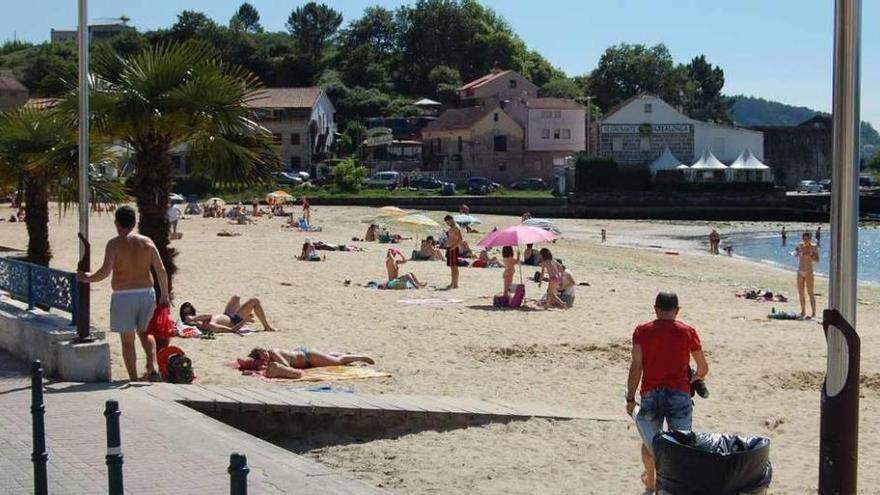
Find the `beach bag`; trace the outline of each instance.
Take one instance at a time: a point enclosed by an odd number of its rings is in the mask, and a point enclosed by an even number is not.
[[[170,311],[169,306],[163,305],[155,309],[147,327],[146,334],[154,336],[158,351],[168,346],[170,340],[175,334],[176,327],[170,316]]]
[[[525,297],[525,286],[522,284],[512,284],[511,288],[513,295],[509,300],[509,307],[513,308],[517,308],[521,307]]]
[[[495,295],[493,299],[493,306],[501,308],[501,307],[506,308],[510,306],[510,300],[509,296],[499,295]]]

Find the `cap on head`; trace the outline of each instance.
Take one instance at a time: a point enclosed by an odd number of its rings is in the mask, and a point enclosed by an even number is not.
[[[121,207],[116,210],[115,215],[115,219],[117,224],[121,227],[125,229],[134,229],[136,222],[136,213],[134,209],[130,206],[125,205]]]
[[[678,309],[679,305],[678,296],[673,292],[661,292],[657,294],[655,301],[655,308],[659,310],[666,311]]]

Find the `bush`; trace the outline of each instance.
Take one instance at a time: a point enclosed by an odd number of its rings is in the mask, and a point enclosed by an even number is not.
[[[173,191],[185,196],[193,194],[199,197],[204,197],[213,193],[214,187],[213,180],[209,177],[198,175],[187,175],[189,176],[175,178],[173,184]]]
[[[582,154],[577,157],[575,164],[575,189],[577,192],[594,191],[608,191],[612,190],[618,171],[618,166],[615,160],[611,158],[592,157]]]
[[[355,158],[351,157],[341,161],[335,166],[334,173],[334,180],[337,187],[340,191],[349,192],[356,192],[361,189],[362,183],[367,174],[367,169],[359,164]]]

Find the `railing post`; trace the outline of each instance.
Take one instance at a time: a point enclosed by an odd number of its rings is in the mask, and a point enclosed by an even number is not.
[[[105,458],[108,469],[109,495],[123,495],[123,456],[121,446],[121,440],[119,418],[121,414],[117,400],[108,400],[105,404],[105,408],[104,415],[106,419],[107,453]]]
[[[230,495],[247,495],[247,476],[249,472],[249,468],[247,464],[247,459],[245,455],[240,453],[232,453],[230,456],[230,464],[228,470],[230,477]]]
[[[45,443],[45,426],[44,422],[45,408],[43,393],[43,371],[40,360],[34,360],[31,366],[31,403],[33,444],[32,461],[34,465],[34,495],[48,495],[47,466],[48,454]]]

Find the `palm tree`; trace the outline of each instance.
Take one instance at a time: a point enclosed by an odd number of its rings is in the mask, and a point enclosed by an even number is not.
[[[52,257],[48,229],[50,199],[55,198],[64,207],[76,201],[77,181],[77,147],[75,139],[76,124],[71,122],[63,115],[55,111],[30,108],[21,108],[0,114],[0,182],[20,184],[23,189],[26,228],[28,233],[27,260],[47,267]],[[97,181],[92,183],[91,197],[104,202],[119,202],[122,198],[122,189],[113,184]],[[97,144],[91,156],[101,156]]]
[[[169,245],[169,226],[166,215],[172,184],[172,149],[182,145],[189,147],[189,157],[194,166],[193,172],[213,177],[216,183],[252,184],[266,180],[278,166],[278,159],[272,147],[271,134],[254,120],[254,111],[247,103],[259,96],[260,84],[257,77],[243,69],[223,63],[211,47],[201,43],[187,42],[157,45],[125,58],[104,45],[93,56],[93,89],[92,106],[94,127],[109,141],[124,143],[132,152],[133,174],[127,184],[136,200],[139,216],[139,231],[154,241],[171,279],[176,270],[174,262],[175,252]]]

